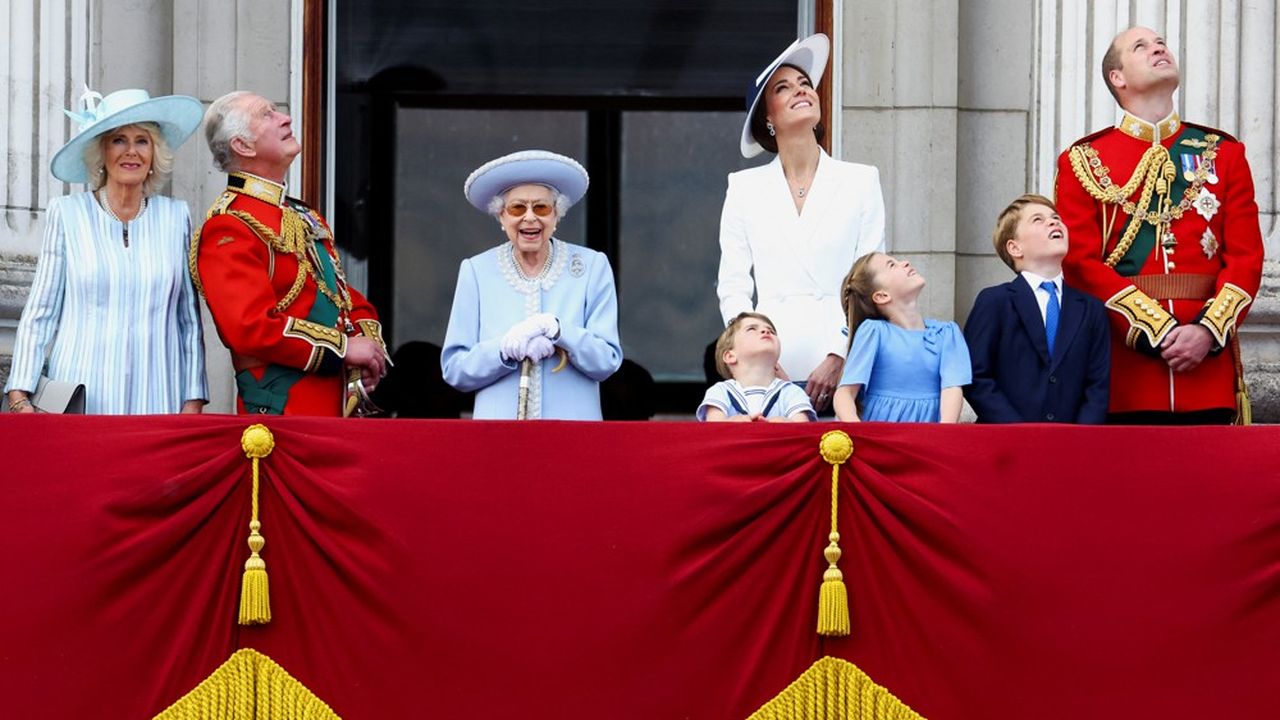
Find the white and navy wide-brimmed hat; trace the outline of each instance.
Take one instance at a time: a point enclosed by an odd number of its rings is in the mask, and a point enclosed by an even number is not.
[[[751,135],[751,119],[763,93],[765,85],[774,72],[782,65],[790,65],[800,68],[808,75],[814,88],[818,87],[825,69],[830,50],[830,42],[826,34],[819,33],[797,40],[767,66],[750,87],[746,95],[747,112],[743,127],[740,146],[742,155],[747,158],[754,157],[765,150]]]
[[[469,203],[483,212],[487,212],[492,199],[519,185],[538,184],[552,187],[566,197],[572,206],[584,196],[589,184],[589,176],[584,167],[572,158],[545,150],[525,150],[509,154],[485,163],[470,174],[464,184],[464,193]]]
[[[170,149],[176,149],[197,129],[203,117],[204,110],[200,101],[193,97],[177,95],[152,98],[147,91],[140,89],[126,89],[113,92],[104,96],[87,88],[80,99],[80,111],[63,110],[79,127],[78,131],[54,156],[51,163],[52,174],[59,179],[71,183],[84,183],[88,181],[88,172],[84,162],[84,152],[88,144],[104,133],[115,128],[146,122],[157,123]]]

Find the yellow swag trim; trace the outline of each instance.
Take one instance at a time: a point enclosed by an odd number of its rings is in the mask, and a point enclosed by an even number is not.
[[[921,716],[897,698],[887,689],[877,684],[865,673],[852,663],[828,656],[820,659],[778,695],[750,716],[749,720],[924,720]]]
[[[252,649],[242,649],[236,652],[207,678],[167,709],[155,716],[156,720],[339,720],[339,716],[324,702],[269,657]]]

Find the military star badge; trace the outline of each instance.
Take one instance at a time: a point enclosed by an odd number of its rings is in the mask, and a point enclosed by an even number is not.
[[[1206,221],[1211,220],[1220,207],[1220,202],[1213,193],[1206,188],[1202,187],[1193,202],[1195,209]]]
[[[1211,229],[1206,228],[1200,242],[1202,248],[1207,258],[1212,259],[1215,255],[1219,247],[1216,238]]]

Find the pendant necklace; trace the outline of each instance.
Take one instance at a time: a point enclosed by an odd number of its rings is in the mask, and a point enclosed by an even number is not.
[[[104,187],[98,191],[98,198],[101,205],[111,218],[122,224],[123,231],[123,243],[126,248],[129,246],[129,224],[118,216],[112,207]],[[147,198],[144,194],[138,212],[134,217],[134,220],[141,215],[145,210],[147,206]]]

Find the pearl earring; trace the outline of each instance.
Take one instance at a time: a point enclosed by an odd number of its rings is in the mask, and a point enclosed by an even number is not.
[[[775,136],[776,134],[774,126],[771,122],[766,122],[766,126],[770,136]]]

